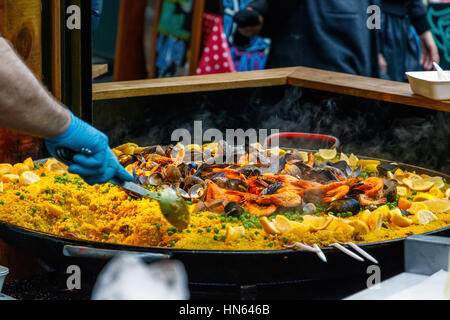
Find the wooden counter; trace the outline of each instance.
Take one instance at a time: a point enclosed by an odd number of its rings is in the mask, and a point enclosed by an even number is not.
[[[348,95],[389,102],[443,111],[450,112],[450,101],[436,101],[413,94],[408,83],[397,82],[309,68],[303,67],[294,67],[290,68],[272,69],[258,71],[218,74],[211,75],[142,80],[93,84],[93,100],[103,100],[158,95],[223,90],[243,88],[289,85]]]

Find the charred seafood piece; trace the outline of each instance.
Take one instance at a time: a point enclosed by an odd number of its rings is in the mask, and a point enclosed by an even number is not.
[[[386,188],[384,192],[383,193],[383,197],[387,199],[387,202],[392,202],[396,201],[397,195],[397,184],[398,184],[397,180],[393,179],[389,179],[391,180],[383,180],[385,188]]]
[[[360,211],[360,205],[358,200],[344,198],[346,199],[342,199],[331,202],[327,209],[326,208],[326,213],[344,213],[351,212],[354,214],[358,214]]]
[[[118,159],[121,165],[125,167],[134,163],[137,161],[138,161],[138,159],[137,157],[133,155],[123,154],[124,155],[120,155]]]

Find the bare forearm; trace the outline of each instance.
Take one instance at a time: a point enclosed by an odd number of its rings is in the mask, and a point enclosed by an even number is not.
[[[0,126],[27,133],[38,137],[49,138],[59,136],[68,128],[71,118],[69,111],[60,105],[48,92],[17,55],[5,39],[0,38]]]

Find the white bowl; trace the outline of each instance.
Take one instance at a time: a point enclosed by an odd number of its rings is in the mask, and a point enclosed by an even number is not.
[[[422,72],[407,72],[406,74],[408,77],[411,88],[414,93],[435,100],[450,100],[450,80],[441,80],[440,79],[437,71],[426,71]],[[446,75],[450,79],[450,71],[445,71]]]
[[[0,266],[0,293],[2,290],[5,279],[9,272],[8,268]]]

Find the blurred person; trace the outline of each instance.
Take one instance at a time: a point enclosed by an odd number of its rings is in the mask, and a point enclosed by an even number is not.
[[[280,1],[267,0],[253,0],[247,8],[236,13],[234,19],[238,26],[238,30],[235,35],[235,41],[241,44],[258,34],[272,39],[272,46],[268,61],[268,68],[296,66],[304,66],[367,76],[378,76],[379,72],[377,56],[378,51],[376,33],[367,27],[367,10],[373,1],[363,0],[287,0]]]
[[[410,71],[420,71],[424,70],[428,71],[433,69],[433,61],[439,63],[439,53],[430,30],[430,26],[427,20],[427,11],[422,0],[381,0],[382,16],[382,25],[379,33],[380,37],[380,47],[379,58],[380,70],[382,77],[388,79],[396,81],[408,81],[405,72]]]

